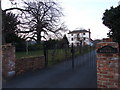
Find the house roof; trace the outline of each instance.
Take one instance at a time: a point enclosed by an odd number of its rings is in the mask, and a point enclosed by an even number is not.
[[[75,30],[68,33],[69,34],[79,33],[83,33],[90,32],[84,29],[82,30]]]

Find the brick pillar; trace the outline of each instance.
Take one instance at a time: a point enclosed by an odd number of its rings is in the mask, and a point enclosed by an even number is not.
[[[8,45],[3,45],[2,48],[2,75],[4,79],[6,79],[12,77],[15,73],[15,47],[14,47],[10,44],[6,44]]]
[[[119,83],[120,83],[119,79],[118,79],[120,75],[118,71],[119,65],[118,66],[119,59],[119,55],[118,51],[119,53],[118,49],[119,51],[118,46],[118,44],[114,42],[110,42],[104,41],[106,42],[101,42],[96,45],[97,57],[97,87],[100,88],[117,88],[119,87]],[[111,54],[109,50],[111,49],[108,49],[109,48],[104,46],[110,46],[116,49],[118,52],[113,52]],[[105,48],[107,48],[108,51],[106,53]]]

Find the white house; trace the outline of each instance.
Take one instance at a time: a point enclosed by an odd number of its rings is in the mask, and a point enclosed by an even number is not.
[[[93,44],[91,41],[91,35],[90,28],[88,31],[84,29],[80,30],[75,30],[68,33],[69,46],[70,45],[72,45],[72,42],[74,46],[83,45],[81,46],[85,45],[89,45],[92,46]]]

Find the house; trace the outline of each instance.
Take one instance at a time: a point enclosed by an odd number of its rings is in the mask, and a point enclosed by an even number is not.
[[[80,45],[85,46],[83,45],[88,45],[92,46],[94,44],[92,42],[90,28],[88,31],[84,29],[80,29],[82,30],[78,30],[70,31],[68,34],[69,45],[71,46],[73,44],[75,46],[79,46]]]

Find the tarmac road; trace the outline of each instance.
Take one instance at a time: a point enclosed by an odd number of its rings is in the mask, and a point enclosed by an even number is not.
[[[23,75],[18,76],[9,81],[3,82],[3,88],[97,88],[97,81],[96,64],[96,60],[95,51],[92,51],[88,53],[78,57],[74,59],[75,65],[74,69],[72,69],[72,62],[71,60],[62,62],[53,66],[52,67],[43,69],[38,71],[32,72],[28,72]]]

